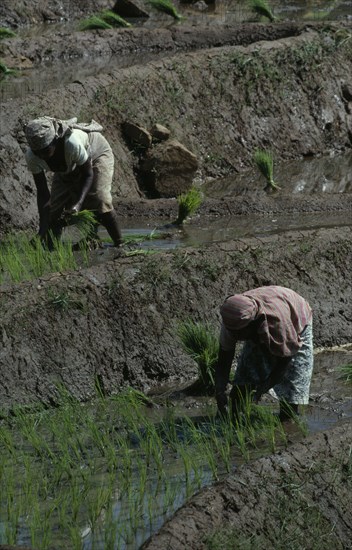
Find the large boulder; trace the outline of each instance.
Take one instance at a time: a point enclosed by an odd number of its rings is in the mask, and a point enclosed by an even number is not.
[[[141,176],[148,193],[153,196],[168,198],[177,196],[182,193],[186,192],[191,188],[193,179],[198,168],[198,161],[196,156],[177,140],[173,139],[157,144],[147,151],[144,158],[140,164]]]
[[[145,11],[145,7],[144,3],[140,0],[116,0],[115,4],[113,8],[113,11],[122,17],[133,18],[148,18],[149,14]]]

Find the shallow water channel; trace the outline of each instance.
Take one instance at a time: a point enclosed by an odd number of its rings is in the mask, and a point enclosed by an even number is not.
[[[349,197],[352,191],[352,153],[348,153],[340,155],[282,163],[277,166],[275,179],[282,187],[277,196],[278,200],[282,198],[289,200],[293,211],[280,213],[270,212],[241,215],[231,214],[230,205],[226,216],[202,216],[197,212],[183,225],[182,229],[169,227],[165,219],[128,219],[120,218],[123,236],[128,239],[135,235],[146,236],[145,240],[141,238],[136,248],[147,250],[170,249],[192,246],[197,247],[212,243],[247,237],[261,237],[293,231],[351,226],[352,218],[350,210],[329,210],[329,197],[345,194]],[[264,184],[262,179],[254,169],[245,174],[209,181],[200,186],[204,197],[221,200],[233,199],[251,201],[255,204],[257,197],[262,196]],[[309,198],[324,197],[326,201],[326,210],[312,212],[294,212],[296,197],[305,197]],[[94,263],[105,262],[114,252],[108,249],[104,252],[100,250],[93,259]],[[100,228],[99,235],[103,241],[108,237],[105,230]],[[155,238],[149,239],[151,232],[155,232]],[[177,205],[175,201],[175,219],[177,212]],[[273,207],[275,208],[275,198],[273,198]]]

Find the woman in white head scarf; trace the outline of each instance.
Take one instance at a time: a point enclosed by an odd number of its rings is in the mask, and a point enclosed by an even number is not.
[[[76,118],[65,121],[46,116],[29,121],[25,128],[25,133],[29,147],[26,153],[27,166],[32,173],[37,190],[37,201],[40,221],[39,236],[48,241],[49,247],[53,245],[51,235],[59,239],[64,224],[63,213],[73,214],[85,209],[94,211],[98,223],[104,225],[113,241],[115,246],[121,246],[122,239],[116,213],[112,205],[111,189],[114,167],[114,155],[108,142],[101,134],[102,127],[94,121],[89,124],[78,124]],[[54,177],[50,192],[45,172],[54,172]]]

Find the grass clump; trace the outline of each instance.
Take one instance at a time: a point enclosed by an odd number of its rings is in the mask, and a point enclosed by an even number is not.
[[[99,16],[101,19],[114,27],[131,27],[132,25],[123,18],[114,12],[110,10],[105,10],[107,11],[102,12]]]
[[[210,393],[214,393],[215,384],[214,377],[215,367],[217,360],[219,348],[218,337],[208,324],[196,323],[188,321],[181,323],[178,329],[178,334],[184,349],[195,361],[198,366],[199,380],[204,389]]]
[[[187,192],[182,194],[177,197],[178,205],[178,216],[174,224],[177,225],[182,225],[187,218],[196,212],[202,202],[202,196],[200,191],[197,188],[193,187]]]
[[[16,37],[17,36],[15,32],[7,28],[1,27],[0,28],[0,40],[3,39],[12,37]]]
[[[79,30],[82,31],[100,29],[110,29],[118,27],[131,27],[131,24],[117,14],[110,10],[106,10],[96,15],[94,15],[82,21],[79,26]]]
[[[263,16],[267,18],[272,22],[276,21],[278,19],[274,15],[270,7],[265,0],[249,0],[249,5],[252,11],[256,14],[260,16]]]
[[[6,66],[1,60],[0,62],[0,76],[3,75],[5,75],[12,74],[16,72],[15,69],[11,69]]]
[[[170,0],[148,0],[148,3],[157,10],[161,12],[165,13],[171,16],[175,19],[179,21],[183,18],[182,17],[178,12],[176,8]]]
[[[112,29],[113,27],[112,25],[105,21],[100,17],[96,16],[92,16],[80,22],[79,27],[78,27],[80,31],[92,30],[101,29]]]
[[[342,378],[347,382],[348,382],[352,383],[352,363],[350,363],[339,367],[339,370],[341,374],[341,378]]]
[[[254,161],[256,165],[262,174],[265,178],[267,182],[266,190],[272,189],[273,190],[277,190],[282,189],[274,182],[273,171],[273,157],[271,153],[267,151],[263,150],[257,150],[254,155]]]

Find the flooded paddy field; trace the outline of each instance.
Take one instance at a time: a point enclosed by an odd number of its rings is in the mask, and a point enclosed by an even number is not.
[[[71,263],[63,263],[63,249],[49,259],[40,253],[29,269],[8,250],[7,258],[14,277],[0,264],[0,544],[26,546],[35,549],[192,549],[237,548],[349,548],[352,537],[351,498],[351,385],[343,368],[352,364],[351,266],[352,262],[351,195],[352,92],[351,69],[351,2],[297,1],[271,3],[277,23],[255,17],[245,2],[217,2],[209,6],[176,4],[184,19],[178,23],[155,11],[129,28],[78,32],[78,21],[102,9],[102,2],[62,2],[59,10],[51,1],[44,16],[36,1],[17,9],[7,0],[0,8],[0,25],[14,29],[18,36],[0,41],[0,59],[11,71],[1,75],[0,252],[10,236],[35,235],[38,221],[35,189],[24,161],[25,142],[23,123],[41,114],[100,121],[116,156],[112,194],[124,237],[123,254],[118,253],[100,227],[101,247],[76,252],[67,248]],[[277,402],[270,393],[247,414],[247,422],[236,428],[216,417],[215,397],[191,392],[198,374],[195,362],[183,350],[177,332],[180,321],[206,322],[219,331],[219,307],[225,296],[269,283],[291,287],[307,298],[314,311],[315,364],[309,403],[297,423],[282,425],[276,420]],[[200,207],[180,226],[176,226],[179,188],[171,195],[151,198],[141,170],[144,151],[127,141],[123,126],[128,121],[148,130],[157,122],[197,158],[198,167],[192,181],[203,197]],[[271,192],[252,161],[257,148],[272,151],[278,191]],[[63,240],[70,245],[71,228]]]

